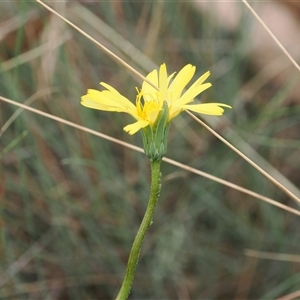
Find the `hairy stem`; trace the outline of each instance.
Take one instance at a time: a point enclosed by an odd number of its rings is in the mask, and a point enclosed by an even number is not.
[[[160,181],[161,174],[160,172],[160,168],[161,161],[151,161],[151,186],[150,195],[147,208],[141,224],[133,243],[128,261],[127,266],[126,272],[124,277],[122,285],[116,298],[116,300],[125,300],[128,298],[133,281],[135,272],[137,266],[142,243],[145,235],[149,227],[151,226],[155,207],[159,196],[161,186]]]

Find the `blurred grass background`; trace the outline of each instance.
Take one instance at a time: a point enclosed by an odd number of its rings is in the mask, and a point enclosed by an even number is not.
[[[2,240],[0,278],[0,299],[114,299],[123,277],[132,242],[145,210],[149,189],[149,163],[144,155],[29,112],[19,112],[6,127],[7,122],[18,109],[1,101],[0,108],[1,138],[0,143],[1,171],[0,175],[1,227]],[[187,62],[197,66],[197,77],[209,69],[213,86],[201,96],[200,101],[220,102],[232,105],[234,109],[227,111],[224,118],[206,118],[212,126],[263,165],[269,173],[274,171],[263,161],[267,161],[295,186],[299,185],[300,175],[299,134],[300,130],[299,99],[291,92],[299,78],[292,74],[282,86],[267,78],[261,85],[260,69],[252,63],[249,29],[254,19],[242,4],[238,6],[242,16],[235,31],[222,26],[222,21],[199,9],[191,2],[119,1],[71,2],[67,4],[52,2],[53,7],[144,74],[166,61],[170,73],[180,70]],[[245,256],[245,249],[292,254],[300,253],[299,218],[291,214],[208,180],[162,163],[163,187],[153,224],[145,239],[130,299],[272,299],[296,291],[300,285],[300,264],[296,262],[261,259]],[[88,88],[99,88],[99,81],[107,82],[131,99],[135,100],[135,87],[141,84],[93,44],[36,3],[24,2],[0,2],[0,95],[134,144],[141,145],[141,135],[130,136],[121,129],[133,120],[128,116],[91,110],[79,105],[80,98]],[[294,203],[265,178],[184,113],[174,121],[170,131],[168,157],[225,179],[294,207]]]

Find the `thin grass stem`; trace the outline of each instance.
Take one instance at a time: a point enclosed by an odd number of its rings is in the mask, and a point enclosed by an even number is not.
[[[245,249],[244,254],[248,256],[265,259],[281,261],[297,262],[300,263],[300,255],[289,254],[283,253],[276,253],[270,252],[258,251],[250,249]]]
[[[299,299],[300,297],[300,290],[294,292],[284,296],[276,299],[277,300],[288,300]]]
[[[279,47],[287,57],[297,69],[300,73],[300,67],[299,65],[289,53],[286,49],[264,22],[255,11],[249,4],[246,0],[242,0],[242,1],[254,16],[261,24],[272,38]]]
[[[192,113],[188,111],[186,111],[187,114],[191,116],[194,120],[205,128],[226,145],[240,156],[250,164],[262,174],[272,182],[286,194],[290,196],[293,199],[300,204],[300,199],[293,193],[285,187],[273,177],[270,175],[244,154],[230,143],[224,138],[215,131]]]
[[[41,1],[39,0],[35,0],[42,5],[51,12],[58,16],[60,18],[78,31],[97,45],[112,58],[132,72],[136,75],[143,80],[147,82],[156,89],[159,89],[155,85],[140,73],[111,51],[89,35],[67,19],[58,13],[50,7]],[[234,147],[228,142],[223,138],[219,140],[223,141],[224,143],[232,149],[248,162],[252,165],[260,172],[287,194],[297,202],[300,203],[300,199],[286,188],[270,175],[257,165],[250,159],[245,155]],[[265,24],[258,16],[245,0],[242,0],[245,4],[258,19],[263,25],[276,42],[284,52],[290,59],[300,71],[300,67],[298,65],[289,54],[287,51],[278,40]],[[189,114],[195,118],[195,119],[200,121],[202,125],[205,124],[205,128],[211,132],[217,134],[213,129],[201,121],[188,111],[187,113]]]
[[[40,0],[36,0],[36,2],[37,2],[43,6],[52,13],[54,14],[64,21],[90,40],[103,50],[103,51],[118,63],[120,64],[144,81],[148,83],[153,87],[158,90],[158,87],[155,85],[139,72],[134,68],[127,63],[118,56],[103,45],[84,31],[77,26],[73,23],[61,15],[53,9],[41,1]]]
[[[300,216],[300,211],[280,203],[270,198],[266,197],[254,192],[232,183],[224,180],[217,177],[196,169],[181,163],[165,157],[164,156],[163,161],[178,167],[192,173],[196,174],[224,185],[243,193],[251,196],[275,206],[294,214]],[[77,124],[58,117],[41,111],[37,109],[28,106],[6,98],[1,96],[0,95],[0,100],[19,107],[45,117],[72,127],[77,129],[94,135],[128,148],[138,152],[144,153],[143,149],[115,138],[109,136],[99,132]]]

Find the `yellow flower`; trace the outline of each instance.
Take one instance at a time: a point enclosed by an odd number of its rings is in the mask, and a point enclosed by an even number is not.
[[[124,112],[129,114],[135,118],[136,122],[125,126],[124,130],[130,134],[133,134],[149,125],[154,127],[158,118],[163,109],[165,101],[167,104],[168,111],[167,124],[180,113],[185,110],[189,110],[198,113],[210,115],[222,115],[224,111],[223,107],[232,108],[228,105],[220,103],[190,104],[196,96],[211,86],[211,83],[203,83],[209,76],[211,72],[207,72],[194,82],[185,92],[183,91],[194,75],[196,68],[189,64],[182,68],[174,79],[175,72],[169,76],[167,74],[166,64],[161,64],[159,71],[155,70],[148,74],[146,78],[159,88],[157,90],[145,81],[143,82],[141,90],[138,92],[135,105],[129,100],[108,84],[101,82],[100,84],[107,89],[102,91],[89,89],[87,94],[81,98],[81,104],[87,107],[105,111]]]

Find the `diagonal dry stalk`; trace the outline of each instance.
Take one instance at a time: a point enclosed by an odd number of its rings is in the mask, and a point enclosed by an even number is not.
[[[221,179],[215,177],[200,171],[179,163],[166,158],[165,161],[169,163],[173,163],[173,165],[177,166],[186,170],[205,177],[225,185],[231,188],[233,188],[241,192],[245,192],[247,194],[269,203],[276,206],[286,210],[292,213],[299,215],[299,211],[293,209],[279,203],[274,202],[273,204],[274,200],[267,198],[255,193],[237,186]],[[81,129],[78,127],[74,126],[76,128],[81,130],[84,130],[91,133],[92,134],[96,134],[98,137],[100,133],[89,129],[81,126],[79,126],[83,128]],[[143,150],[131,145],[131,146],[135,148],[129,148],[142,152]],[[43,113],[37,109],[35,113]],[[55,118],[56,122],[60,122],[59,118]],[[290,299],[295,299],[293,298],[282,298],[282,300],[285,299],[285,300]],[[67,125],[73,126],[73,125],[71,124],[78,125],[70,122],[68,123],[71,123]],[[115,141],[119,143],[119,144],[123,144],[123,142],[121,141]],[[44,117],[48,117],[47,115],[43,115]],[[66,120],[60,119],[64,122]],[[128,145],[130,144],[124,143]],[[22,108],[25,109],[25,107]]]
[[[287,261],[292,262],[296,262],[300,263],[300,255],[289,254],[283,253],[278,253],[270,252],[258,251],[250,249],[245,249],[244,253],[248,256],[266,259],[274,260]]]
[[[94,43],[103,51],[107,54],[113,59],[120,64],[126,68],[138,77],[145,81],[155,88],[155,89],[159,89],[155,85],[139,72],[135,69],[132,67],[118,56],[111,51],[109,49],[93,38],[84,31],[80,29],[80,28],[58,13],[53,9],[41,1],[40,0],[36,0],[36,2],[37,2],[43,6],[52,13],[59,17],[61,19],[75,29]]]
[[[146,81],[157,89],[157,87],[150,82],[147,81],[145,77],[132,67],[123,60],[121,59],[107,48],[100,43],[78,27],[67,19],[54,10],[50,7],[41,1],[39,0],[35,0],[40,4],[63,20],[98,46],[111,57],[136,75],[142,79]],[[289,196],[299,203],[300,203],[300,199],[296,195],[290,191],[280,183],[274,178],[261,168],[249,158],[245,155],[239,151],[231,144],[219,135],[215,134],[216,132],[207,125],[204,126],[208,129],[208,127],[212,133],[213,131],[215,135],[224,142],[226,141],[226,145],[233,149],[237,150],[233,150],[254,167],[261,173],[270,180]],[[189,113],[188,114],[198,120],[193,114]],[[249,6],[248,2],[243,0],[246,5]],[[199,123],[206,124],[199,120]],[[280,45],[282,44],[277,40]],[[289,55],[288,58],[292,59]],[[266,28],[268,26],[264,25]]]
[[[273,177],[255,163],[234,146],[225,139],[210,127],[198,118],[193,114],[191,112],[187,111],[187,115],[188,113],[196,122],[200,124],[213,134],[216,137],[226,145],[240,156],[246,161],[250,164],[262,174],[272,182],[285,193],[291,197],[293,199],[300,204],[300,199],[293,193],[284,186]]]
[[[214,181],[243,193],[251,196],[268,203],[272,205],[280,208],[289,212],[300,216],[300,211],[299,211],[288,206],[282,204],[274,200],[244,188],[235,184],[222,179],[191,167],[181,163],[165,157],[162,160],[168,163],[187,171],[201,176]],[[19,107],[25,110],[41,115],[45,117],[83,131],[94,135],[110,141],[138,152],[144,153],[144,150],[141,148],[125,142],[102,133],[88,128],[66,120],[50,114],[12,100],[4,97],[0,96],[0,100],[5,102]]]
[[[123,54],[125,60],[130,58],[132,53],[134,53],[135,61],[139,67],[147,72],[151,71],[158,66],[144,55],[140,50],[136,48],[115,31],[103,22],[94,14],[82,5],[78,4],[69,7],[68,13],[70,20],[75,23],[85,24],[87,32],[89,29],[94,30],[109,43],[110,47],[115,49]],[[226,130],[223,130],[223,136],[232,144],[237,148],[258,165],[259,165],[261,169],[268,170],[268,174],[270,175],[283,185],[288,190],[299,197],[300,193],[299,189],[294,184],[275,168],[258,153],[242,138],[230,126],[226,126]],[[218,128],[226,117],[220,118],[202,115],[201,119],[212,128]],[[268,74],[274,74],[274,66],[271,71],[269,67],[264,72],[268,72]],[[283,54],[286,66],[289,62]],[[283,59],[281,56],[280,65],[282,64]],[[251,90],[253,87],[253,83],[252,81]],[[175,127],[178,123],[174,123]],[[278,67],[277,62],[276,65]]]
[[[300,295],[300,290],[298,290],[294,292],[284,296],[276,299],[277,300],[292,300],[299,299]]]
[[[259,16],[255,11],[249,4],[247,1],[248,0],[242,0],[242,1],[257,20],[264,28],[272,38],[278,46],[283,52],[286,56],[292,63],[296,68],[300,73],[300,66],[290,54],[287,50],[277,38],[274,34],[265,23]]]

